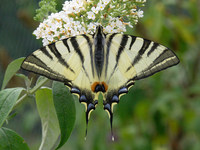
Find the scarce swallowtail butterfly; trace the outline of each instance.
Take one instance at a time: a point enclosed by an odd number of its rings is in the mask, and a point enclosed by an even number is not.
[[[119,104],[120,96],[127,93],[131,86],[133,86],[136,80],[143,79],[169,67],[173,66],[179,63],[179,60],[173,51],[164,46],[149,40],[129,35],[116,33],[110,34],[104,34],[102,26],[98,26],[94,35],[86,34],[75,36],[47,45],[35,51],[25,59],[21,66],[21,68],[46,77],[50,79],[62,82],[70,88],[71,93],[78,95],[80,103],[85,104],[86,110],[86,124],[88,122],[91,111],[94,110],[98,103],[98,96],[102,92],[104,109],[108,112],[112,130],[113,108],[114,104]]]

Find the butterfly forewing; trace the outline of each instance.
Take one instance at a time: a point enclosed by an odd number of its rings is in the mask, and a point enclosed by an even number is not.
[[[117,52],[113,52],[118,55],[116,55],[116,59],[118,66],[120,70],[127,78],[136,80],[144,78],[154,74],[155,73],[162,70],[177,64],[179,63],[179,60],[173,51],[172,51],[166,47],[152,41],[151,41],[141,38],[133,36],[120,34],[116,34],[116,38],[114,37],[112,42],[115,43],[115,44],[117,48],[120,42],[121,51],[119,48]],[[124,37],[128,38],[127,40],[123,40]],[[116,49],[114,50],[112,51],[116,51]],[[123,45],[121,44],[126,43]]]
[[[43,47],[37,50],[27,57],[24,61],[21,67],[26,70],[42,75],[43,75],[51,79],[56,80],[63,82],[68,82],[74,80],[79,74],[82,68],[82,64],[84,60],[83,60],[89,53],[86,39],[82,36],[78,36],[75,38],[70,38],[59,41]],[[77,41],[79,43],[78,47],[83,47],[77,49]],[[84,52],[81,51],[85,48]]]

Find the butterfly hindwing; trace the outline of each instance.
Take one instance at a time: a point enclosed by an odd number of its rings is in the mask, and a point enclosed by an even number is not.
[[[121,95],[127,93],[129,88],[133,85],[135,81],[152,75],[155,73],[179,63],[179,60],[175,54],[171,50],[164,46],[154,42],[138,37],[122,34],[118,34],[108,34],[106,37],[106,51],[107,55],[105,70],[105,78],[108,85],[108,90],[105,94],[104,103],[104,107],[109,113],[110,118],[112,123],[113,104],[118,103]]]

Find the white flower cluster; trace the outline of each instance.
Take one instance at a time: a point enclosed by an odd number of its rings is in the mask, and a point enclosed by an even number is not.
[[[74,13],[78,13],[82,10],[84,10],[84,1],[82,0],[74,0],[70,1],[65,1],[65,3],[63,5],[63,10],[68,14]]]
[[[32,33],[37,36],[35,37],[38,39],[42,38],[43,45],[47,45],[50,43],[66,38],[70,36],[74,36],[78,34],[84,34],[86,33],[86,29],[85,28],[81,23],[80,21],[75,21],[73,18],[69,17],[68,16],[68,12],[62,11],[58,13],[53,13],[45,20],[41,23],[40,23],[39,27]]]
[[[74,0],[70,1],[66,1],[63,5],[62,11],[57,13],[53,13],[45,19],[33,33],[37,39],[43,38],[43,45],[48,45],[48,44],[68,37],[77,35],[82,34],[94,34],[95,30],[98,25],[102,25],[104,28],[104,32],[107,33],[126,32],[126,25],[133,27],[130,22],[124,22],[122,17],[117,17],[113,15],[115,10],[116,0],[99,0],[99,2],[95,4],[92,0],[86,2],[85,0]],[[139,9],[138,11],[135,6],[130,12],[135,24],[138,22],[138,18],[143,17],[143,11]],[[132,0],[135,2],[143,3],[147,0]],[[124,3],[131,1],[129,0],[123,0]],[[125,14],[126,10],[125,8],[122,12]],[[127,17],[130,15],[124,15]],[[105,25],[105,19],[107,23]],[[118,16],[122,15],[120,13]]]

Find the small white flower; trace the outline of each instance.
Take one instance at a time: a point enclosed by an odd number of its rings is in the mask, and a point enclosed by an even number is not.
[[[114,28],[116,27],[116,22],[114,21],[113,20],[110,24],[111,27]]]
[[[50,42],[45,38],[41,41],[43,42],[43,46],[45,46],[49,44]]]
[[[81,8],[82,8],[84,3],[83,0],[75,0],[76,5],[77,9],[78,7]]]
[[[122,26],[123,25],[122,20],[121,22],[118,18],[116,21],[116,26]]]
[[[98,10],[94,7],[91,8],[92,12],[94,12],[96,15],[98,12]]]
[[[79,28],[80,35],[81,34],[85,34],[86,32],[86,31],[85,27],[83,27]]]
[[[108,33],[115,33],[116,31],[114,28],[109,25],[107,27],[106,25],[105,32]]]
[[[137,12],[138,17],[141,18],[144,16],[143,13],[143,11],[139,9]]]
[[[66,32],[65,28],[61,28],[60,31],[60,33],[65,34]]]
[[[88,29],[96,29],[96,24],[95,24],[91,22],[88,26]]]
[[[67,31],[71,29],[72,25],[73,24],[68,23],[63,25],[65,26],[64,27]]]
[[[85,8],[83,7],[84,3],[83,0],[73,0],[71,1],[65,1],[64,6],[63,4],[63,9],[66,13],[70,14],[71,13],[78,13]]]
[[[136,0],[136,2],[140,2],[145,3],[147,1],[145,0]]]
[[[134,21],[136,25],[138,23],[138,19],[136,19]]]
[[[115,6],[110,4],[110,6],[109,4],[110,8],[114,8]]]
[[[102,2],[106,5],[111,1],[109,0],[102,0]]]
[[[40,28],[38,27],[33,33],[36,37],[36,39],[40,39],[42,36]]]
[[[46,38],[49,42],[53,42],[54,39],[53,38],[51,35],[47,35]]]
[[[58,22],[54,22],[56,23],[52,23],[50,26],[50,30],[54,32],[55,32],[60,28],[62,27],[62,24]]]
[[[63,34],[60,38],[60,40],[66,39],[68,36],[64,35]]]
[[[94,20],[95,18],[95,14],[93,12],[89,11],[88,13],[87,11],[88,17],[88,18]]]
[[[47,18],[54,20],[56,19],[59,20],[61,19],[61,15],[59,15],[63,12],[58,12],[60,13],[53,13]]]
[[[136,9],[131,9],[131,12],[136,12]]]
[[[96,29],[97,25],[97,24],[91,22],[87,27],[88,27],[88,30],[86,32],[90,34],[93,34]]]
[[[128,23],[127,23],[129,27],[133,28],[133,27],[129,21]]]
[[[81,26],[80,21],[74,21],[74,25],[73,27],[77,32],[81,27],[82,29],[82,24]]]
[[[117,32],[126,32],[126,28],[124,24],[123,26],[120,26],[117,28]]]
[[[99,3],[97,5],[97,10],[103,10],[105,8],[105,4]]]
[[[63,10],[68,14],[72,13],[73,11],[73,7],[70,6],[70,2],[69,1],[65,1],[65,3],[63,5]]]
[[[81,34],[76,30],[71,29],[71,36],[75,36]]]

